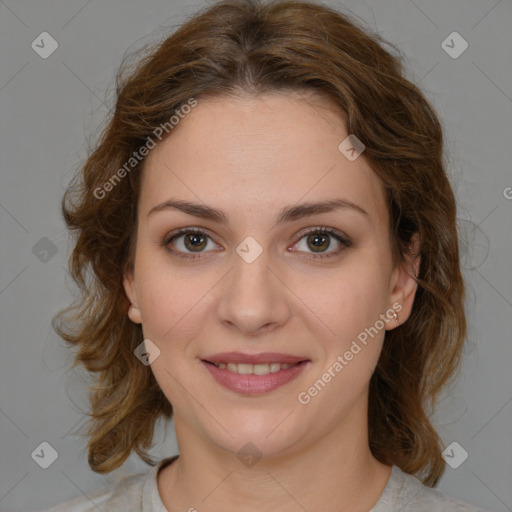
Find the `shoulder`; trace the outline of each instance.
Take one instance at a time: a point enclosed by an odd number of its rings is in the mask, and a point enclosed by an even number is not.
[[[65,502],[39,512],[95,512],[102,510],[113,512],[156,512],[165,511],[159,497],[156,482],[157,471],[163,466],[171,462],[174,457],[161,461],[146,473],[132,475],[124,477],[117,483]]]
[[[397,510],[404,512],[429,512],[433,510],[437,512],[488,512],[463,501],[458,500],[436,489],[425,486],[423,483],[413,476],[404,472],[397,466],[393,466],[391,476],[385,489],[381,497],[371,512],[393,512]]]
[[[40,512],[97,512],[99,508],[101,510],[132,512],[138,512],[142,511],[142,492],[144,484],[145,476],[144,474],[125,477],[116,484],[102,488],[96,491],[71,500],[70,500]]]

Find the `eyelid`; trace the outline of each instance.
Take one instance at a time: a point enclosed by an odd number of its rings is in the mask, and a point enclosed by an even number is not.
[[[313,233],[313,234],[318,232],[322,233],[326,233],[331,235],[335,235],[340,238],[347,243],[352,243],[350,239],[346,234],[341,231],[325,226],[315,226],[313,227],[309,227],[299,232],[296,236],[298,241],[306,235]]]
[[[165,235],[163,243],[166,244],[170,243],[173,239],[185,234],[196,233],[203,234],[209,237],[213,242],[213,236],[209,234],[209,230],[205,228],[190,226],[192,227],[180,228],[175,230]]]

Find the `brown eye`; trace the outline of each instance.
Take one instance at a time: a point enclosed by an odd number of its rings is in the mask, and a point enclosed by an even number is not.
[[[299,241],[295,244],[299,251],[311,255],[306,257],[312,259],[319,259],[335,256],[352,245],[352,241],[331,229],[323,228],[311,228],[300,237]],[[212,244],[210,250],[219,247],[213,241],[210,236],[200,229],[194,228],[188,228],[169,234],[163,241],[162,245],[166,247],[168,251],[178,256],[191,259],[204,257],[208,251],[208,242]],[[327,251],[332,245],[332,239],[334,239],[338,246],[333,249],[335,250]],[[301,240],[305,240],[304,244]]]
[[[312,228],[304,233],[296,245],[298,252],[304,252],[310,255],[306,258],[315,259],[326,258],[338,255],[341,252],[352,245],[352,241],[331,229],[325,228]],[[326,251],[331,247],[332,238],[336,241],[337,247],[330,251]],[[304,244],[302,241],[304,238]]]
[[[184,243],[186,248],[192,251],[196,251],[196,250],[200,251],[206,247],[207,243],[207,238],[204,234],[193,233],[189,234],[184,234]]]
[[[322,252],[328,248],[330,244],[330,241],[328,236],[324,234],[310,234],[307,238],[308,247],[315,252]]]
[[[164,239],[162,244],[171,252],[179,256],[190,258],[200,257],[203,253],[208,252],[207,248],[210,241],[211,245],[210,249],[215,249],[216,245],[207,234],[198,229],[190,228],[188,229],[183,229],[169,235]]]

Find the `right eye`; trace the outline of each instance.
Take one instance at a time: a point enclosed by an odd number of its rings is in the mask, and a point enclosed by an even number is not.
[[[196,256],[208,251],[203,250],[208,247],[208,241],[215,246],[217,246],[205,232],[198,228],[183,228],[175,232],[168,234],[162,244],[171,252],[178,256],[193,259],[202,256]],[[177,249],[169,246],[174,244]]]

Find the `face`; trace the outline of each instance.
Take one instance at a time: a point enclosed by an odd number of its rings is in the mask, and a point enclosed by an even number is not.
[[[132,321],[142,324],[144,336],[161,352],[150,366],[162,390],[173,406],[177,436],[194,435],[195,442],[236,453],[249,441],[268,457],[282,455],[336,433],[359,430],[365,422],[369,381],[380,354],[385,331],[398,326],[393,314],[398,312],[400,324],[405,321],[411,309],[416,287],[406,268],[393,266],[384,189],[363,156],[350,161],[338,147],[348,134],[340,117],[320,97],[278,93],[256,97],[201,99],[173,133],[150,152],[145,162],[138,208],[138,227],[134,272],[125,274],[124,287],[132,305],[129,314]]]

